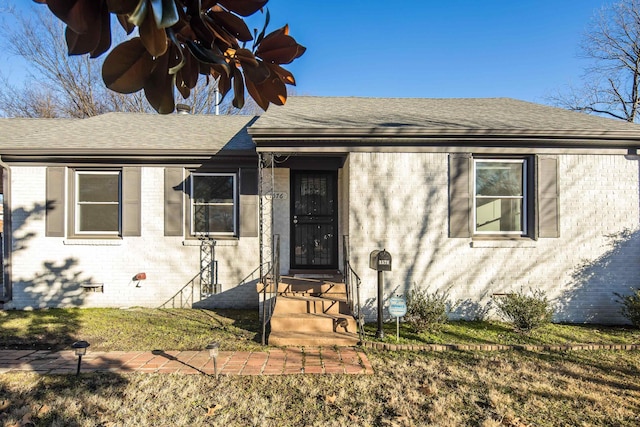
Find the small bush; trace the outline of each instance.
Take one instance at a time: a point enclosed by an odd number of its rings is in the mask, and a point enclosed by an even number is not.
[[[640,289],[636,289],[629,295],[623,295],[616,293],[615,294],[619,299],[619,301],[622,305],[621,311],[622,315],[626,317],[636,327],[640,327]]]
[[[407,299],[407,312],[405,316],[405,320],[415,332],[419,333],[427,330],[431,330],[448,321],[448,313],[451,307],[449,299],[449,294],[447,291],[441,292],[430,293],[425,289],[419,290],[412,290]]]
[[[542,326],[551,322],[553,314],[553,311],[547,298],[545,293],[540,290],[534,290],[530,296],[526,294],[521,290],[516,293],[512,293],[501,296],[495,300],[498,311],[507,321],[511,323],[516,331],[527,333],[534,329]]]

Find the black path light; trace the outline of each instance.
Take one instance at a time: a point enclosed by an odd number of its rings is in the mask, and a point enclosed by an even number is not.
[[[87,348],[91,345],[86,341],[77,341],[72,344],[72,348],[74,349],[75,353],[78,357],[78,361],[77,370],[76,376],[79,376],[80,372],[82,356],[86,354],[87,350]]]
[[[205,347],[209,351],[209,355],[212,360],[213,358],[214,368],[214,372],[216,379],[218,379],[217,360],[217,359],[219,352],[219,343],[217,342],[212,342]]]

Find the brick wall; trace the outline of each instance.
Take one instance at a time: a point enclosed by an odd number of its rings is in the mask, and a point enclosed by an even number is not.
[[[165,237],[163,229],[163,167],[142,167],[142,232],[140,237],[125,237],[120,240],[70,240],[63,238],[45,237],[45,217],[44,213],[46,172],[44,167],[16,167],[12,168],[12,194],[11,203],[13,234],[12,274],[13,288],[13,301],[4,308],[30,308],[71,306],[94,307],[122,307],[135,306],[156,307],[167,301],[200,272],[200,248],[197,241],[186,241],[181,237]],[[215,248],[219,267],[220,293],[200,302],[199,306],[234,308],[256,308],[258,299],[255,288],[255,275],[250,274],[258,267],[258,238],[243,238],[239,240],[219,240]],[[104,283],[104,292],[87,293],[78,285],[82,282]],[[138,282],[132,281],[133,275],[144,271],[148,279]]]
[[[630,287],[640,287],[640,258],[638,160],[627,160],[624,156],[602,155],[559,155],[561,237],[534,241],[474,241],[468,238],[448,238],[448,154],[384,153],[351,153],[349,161],[349,213],[348,224],[351,243],[351,259],[363,280],[362,298],[367,313],[375,316],[376,272],[367,268],[370,250],[386,248],[393,255],[393,271],[386,274],[385,297],[407,293],[415,287],[449,291],[452,299],[460,301],[454,316],[472,318],[484,311],[493,294],[518,290],[543,289],[556,306],[556,321],[606,323],[623,323],[613,292],[627,293]]]

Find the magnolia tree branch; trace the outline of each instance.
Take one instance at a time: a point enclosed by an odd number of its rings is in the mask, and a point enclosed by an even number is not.
[[[190,98],[200,79],[217,81],[222,98],[229,92],[233,93],[232,105],[239,109],[245,105],[245,90],[259,107],[266,110],[270,104],[283,105],[287,98],[286,85],[296,85],[293,75],[283,67],[301,56],[307,50],[290,36],[288,25],[267,34],[270,16],[266,7],[267,0],[33,0],[38,3],[45,4],[54,15],[66,24],[65,41],[70,55],[89,55],[92,59],[107,55],[102,66],[102,80],[109,89],[124,94],[143,92],[152,107],[160,113],[174,112],[176,91],[185,99]],[[112,27],[120,26],[129,34],[138,34],[112,48]],[[265,24],[261,29],[250,30],[243,19],[259,12],[264,12]],[[118,25],[112,25],[112,17],[117,18]]]

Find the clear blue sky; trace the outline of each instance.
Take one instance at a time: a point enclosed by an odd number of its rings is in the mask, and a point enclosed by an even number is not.
[[[291,34],[309,50],[289,67],[298,81],[297,93],[303,95],[334,96],[419,97],[510,97],[537,102],[545,102],[545,97],[569,84],[578,82],[586,63],[577,56],[579,42],[594,14],[610,0],[448,0],[383,1],[374,0],[270,0],[268,5],[272,16],[271,30],[289,23]],[[2,73],[13,77],[22,76],[24,63],[8,59],[2,53]],[[7,0],[28,14],[31,0]]]

